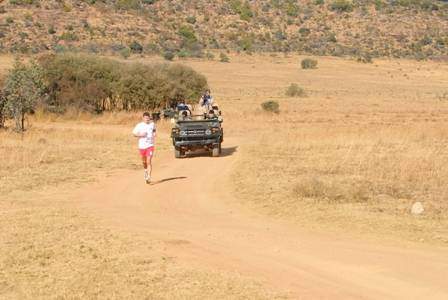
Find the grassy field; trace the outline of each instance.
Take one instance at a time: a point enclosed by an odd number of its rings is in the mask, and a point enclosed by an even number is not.
[[[448,66],[432,62],[416,62],[401,60],[385,60],[363,65],[353,61],[320,57],[318,70],[302,70],[299,66],[300,57],[265,56],[259,57],[236,56],[232,58],[232,63],[224,65],[196,62],[190,63],[197,69],[206,74],[226,113],[226,131],[240,137],[242,154],[233,176],[236,198],[264,212],[280,218],[288,218],[308,227],[330,230],[347,230],[409,240],[444,244],[448,243],[448,166],[448,135],[445,129],[448,123]],[[305,90],[307,97],[286,97],[285,92],[290,83],[296,83]],[[261,111],[260,104],[268,100],[279,101],[280,114],[271,114]],[[411,206],[419,200],[425,208],[423,215],[415,216],[410,213]]]

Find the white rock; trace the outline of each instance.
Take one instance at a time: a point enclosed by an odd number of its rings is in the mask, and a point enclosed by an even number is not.
[[[422,203],[417,201],[417,202],[414,203],[411,208],[411,213],[414,215],[419,215],[423,213],[424,212],[424,208]]]

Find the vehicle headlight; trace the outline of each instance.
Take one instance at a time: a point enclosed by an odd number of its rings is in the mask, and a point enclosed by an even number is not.
[[[172,134],[175,135],[179,134],[179,128],[172,128]]]
[[[221,130],[217,127],[215,127],[211,129],[211,132],[213,133],[217,133]]]
[[[182,130],[181,129],[180,134],[181,136],[185,136],[187,134],[186,131]]]
[[[213,132],[209,129],[208,128],[205,132],[206,135],[211,135],[212,133]]]

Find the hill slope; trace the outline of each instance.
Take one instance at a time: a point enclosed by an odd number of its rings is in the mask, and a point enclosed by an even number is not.
[[[202,56],[204,49],[224,49],[248,51],[296,51],[318,55],[353,56],[368,60],[370,56],[379,56],[425,58],[448,55],[448,3],[430,0],[397,0],[386,2],[382,0],[330,0],[296,1],[264,0],[260,1],[222,0],[213,1],[197,0],[188,1],[176,0],[121,0],[113,1],[49,0],[8,0],[0,4],[0,49],[5,52],[34,53],[51,50],[62,51],[69,48],[106,53],[119,53],[126,56],[133,52],[158,53],[170,51],[181,56]]]

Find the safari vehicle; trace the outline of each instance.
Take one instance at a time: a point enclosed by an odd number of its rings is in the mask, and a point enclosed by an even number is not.
[[[178,118],[174,124],[171,135],[175,152],[175,157],[178,158],[185,157],[188,152],[203,149],[210,151],[213,157],[218,157],[221,153],[221,145],[223,141],[222,117],[215,117],[209,118],[203,114],[189,117],[190,118]]]

